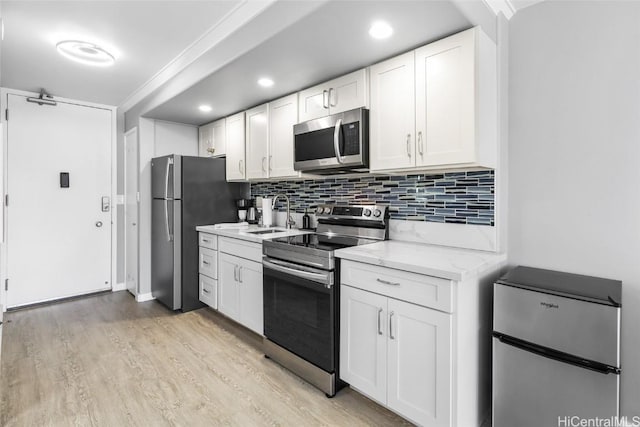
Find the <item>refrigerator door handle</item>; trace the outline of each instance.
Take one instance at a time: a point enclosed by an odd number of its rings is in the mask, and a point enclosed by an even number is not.
[[[170,242],[174,239],[173,238],[171,231],[170,233],[169,214],[169,200],[164,199],[165,209],[165,221],[166,227],[167,241]]]
[[[603,374],[620,374],[621,370],[620,368],[597,362],[581,358],[577,356],[569,354],[541,346],[494,331],[492,335],[503,343],[540,356],[576,366],[594,371]]]
[[[170,166],[172,163],[172,159],[168,159],[166,164],[165,179],[165,193],[164,198],[166,199],[170,196],[168,195],[169,183]]]

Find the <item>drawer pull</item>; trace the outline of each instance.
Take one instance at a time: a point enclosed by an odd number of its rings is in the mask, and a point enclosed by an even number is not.
[[[206,239],[202,239],[202,241],[206,243],[210,243],[211,241]]]
[[[210,291],[204,288],[203,287],[203,292],[209,294],[210,292]]]
[[[211,264],[207,261],[202,260],[204,261],[201,262],[205,265],[209,265]]]
[[[379,278],[375,279],[380,283],[388,285],[397,286],[401,285],[401,283],[399,282],[393,282],[387,281]]]
[[[383,333],[381,325],[381,315],[384,309],[380,308],[378,310],[378,333],[379,335],[383,335]]]

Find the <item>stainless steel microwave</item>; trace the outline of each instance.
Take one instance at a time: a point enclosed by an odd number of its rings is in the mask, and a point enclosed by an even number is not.
[[[294,125],[294,169],[299,171],[310,172],[318,174],[329,174],[343,172],[363,172],[368,171],[369,154],[369,111],[364,108],[360,108],[312,120]]]

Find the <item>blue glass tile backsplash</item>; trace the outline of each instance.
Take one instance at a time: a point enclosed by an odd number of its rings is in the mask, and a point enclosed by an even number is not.
[[[432,175],[424,174],[397,176],[366,176],[350,178],[333,178],[310,180],[275,182],[260,182],[251,184],[251,196],[271,197],[278,193],[284,193],[290,198],[291,210],[301,213],[320,204],[383,204],[389,206],[391,219],[441,222],[494,226],[494,170],[487,171],[453,172]],[[278,202],[278,210],[285,210],[285,202]]]

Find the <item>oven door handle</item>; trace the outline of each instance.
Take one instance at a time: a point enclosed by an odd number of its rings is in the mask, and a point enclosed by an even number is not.
[[[332,272],[317,272],[309,271],[310,269],[295,265],[295,264],[277,260],[263,258],[263,266],[270,269],[297,277],[320,283],[327,288],[333,287]]]

